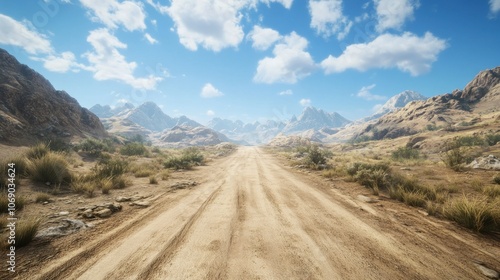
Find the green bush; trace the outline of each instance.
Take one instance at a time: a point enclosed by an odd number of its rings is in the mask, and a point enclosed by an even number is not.
[[[71,176],[69,172],[68,165],[64,157],[60,154],[52,152],[50,152],[39,158],[35,159],[30,162],[28,169],[29,176],[32,180],[36,182],[56,184],[60,184],[64,182],[68,182],[71,180]]]
[[[463,168],[467,158],[465,149],[462,146],[460,141],[455,140],[450,142],[445,143],[445,151],[441,153],[441,158],[445,165],[455,171],[461,171]]]
[[[84,152],[92,156],[100,156],[104,152],[114,152],[114,148],[112,142],[107,140],[99,140],[91,138],[86,139],[76,146],[76,150]]]
[[[204,157],[201,153],[197,148],[190,147],[185,149],[180,156],[171,156],[165,160],[163,164],[165,168],[182,169],[189,169],[195,165],[200,165],[204,162]]]
[[[120,153],[123,155],[131,156],[138,155],[138,156],[145,155],[147,152],[147,150],[145,146],[141,143],[136,142],[132,142],[125,145],[120,149]]]
[[[92,169],[96,177],[101,178],[116,177],[121,175],[128,171],[128,162],[124,160],[119,159],[115,159],[111,159],[103,160],[97,163]]]
[[[500,143],[500,134],[489,134],[485,136],[485,141],[487,145],[492,146],[496,145],[499,141]]]
[[[470,146],[468,147],[475,146],[481,146],[485,144],[486,143],[484,139],[480,136],[478,135],[475,135],[471,136],[464,136],[458,137],[454,140],[461,146]]]
[[[408,147],[401,147],[394,151],[393,150],[392,155],[391,154],[392,159],[400,161],[405,160],[416,160],[420,158],[420,154],[419,150]]]

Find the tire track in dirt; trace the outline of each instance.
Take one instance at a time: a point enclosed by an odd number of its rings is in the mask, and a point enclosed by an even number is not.
[[[120,263],[121,267],[136,267],[137,263],[129,263],[125,265],[121,261],[130,257],[134,258],[134,250],[129,247],[141,248],[141,239],[146,244],[151,244],[158,247],[154,240],[159,241],[151,237],[160,237],[157,232],[142,236],[144,237],[134,240],[129,237],[136,235],[152,224],[157,224],[162,220],[171,223],[170,236],[173,236],[184,220],[189,220],[189,214],[184,213],[185,204],[190,205],[193,210],[196,206],[204,203],[216,193],[212,184],[189,190],[184,190],[174,193],[169,193],[165,198],[157,200],[153,206],[138,213],[137,217],[121,225],[87,246],[69,252],[47,268],[37,275],[37,279],[104,279],[103,276],[114,269],[118,269],[116,264]],[[214,178],[224,178],[225,169],[223,168],[217,172],[211,174],[206,181],[213,181]],[[177,217],[164,218],[165,213],[173,212],[178,213]],[[149,252],[143,251],[148,258],[155,257]],[[238,159],[228,158],[224,162],[234,162]],[[172,224],[175,218],[179,219],[177,224]],[[146,236],[149,242],[143,240]],[[97,267],[100,268],[96,270],[91,269]],[[165,237],[166,233],[160,236]],[[118,249],[119,253],[115,253]]]

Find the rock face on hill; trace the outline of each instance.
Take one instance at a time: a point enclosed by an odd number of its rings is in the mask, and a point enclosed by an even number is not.
[[[230,141],[227,137],[211,129],[202,126],[198,127],[184,126],[176,126],[171,129],[166,130],[159,135],[160,136],[155,139],[159,139],[153,143],[159,146],[172,146],[176,147],[189,146],[197,146],[214,145]]]
[[[454,129],[464,123],[475,120],[488,113],[500,112],[500,66],[493,69],[482,71],[462,90],[456,90],[451,93],[441,95],[430,98],[422,102],[413,102],[398,110],[388,114],[380,118],[374,123],[370,125],[356,137],[365,135],[373,139],[394,138],[407,135],[412,135],[426,130],[443,128],[450,129]]]
[[[287,135],[303,132],[309,130],[313,130],[318,131],[324,128],[338,128],[344,126],[351,122],[335,112],[329,113],[311,106],[306,108],[298,118],[292,118],[290,122],[284,127],[282,132]]]
[[[89,136],[100,137],[105,136],[106,132],[98,117],[88,110],[81,107],[77,101],[64,91],[55,90],[48,80],[27,66],[20,63],[5,50],[0,49],[0,142],[19,144],[28,144],[40,140],[47,140],[53,138],[80,136]]]

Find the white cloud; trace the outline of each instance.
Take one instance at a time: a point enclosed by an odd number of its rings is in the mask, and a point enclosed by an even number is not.
[[[348,18],[343,15],[342,8],[342,0],[309,0],[309,12],[311,16],[311,21],[310,26],[319,34],[321,34],[327,37],[337,34],[337,39],[341,40],[345,38],[349,32],[353,24]]]
[[[212,110],[208,110],[206,113],[207,116],[214,116],[215,114],[216,113]]]
[[[398,30],[402,27],[406,20],[410,20],[413,19],[413,14],[415,9],[419,7],[419,0],[400,0],[396,1],[392,0],[374,0],[375,5],[378,18],[377,30],[381,32],[388,29],[398,29]]]
[[[279,44],[276,44],[273,50],[274,57],[267,57],[259,61],[256,73],[254,77],[254,82],[265,83],[273,83],[277,82],[290,83],[295,83],[300,79],[310,75],[316,66],[310,54],[304,50],[308,47],[308,41],[294,32],[289,35],[284,37]]]
[[[311,100],[309,99],[301,99],[299,102],[300,105],[306,107],[311,105]]]
[[[159,42],[148,33],[146,33],[145,32],[144,37],[150,44],[155,44]]]
[[[448,47],[445,40],[439,39],[428,31],[422,38],[408,32],[401,35],[385,34],[379,36],[369,43],[355,44],[348,46],[339,57],[329,56],[320,63],[326,74],[343,72],[348,69],[355,69],[359,71],[365,71],[372,68],[397,68],[414,76],[422,74],[430,70],[432,63],[436,61],[439,53]]]
[[[263,28],[259,26],[255,25],[252,30],[248,35],[248,36],[253,42],[252,44],[253,48],[260,50],[266,50],[282,37],[281,36],[277,31],[270,28]]]
[[[491,0],[489,1],[490,7],[490,11],[495,14],[496,13],[500,12],[500,0]]]
[[[358,92],[356,95],[358,97],[362,98],[366,100],[383,100],[388,99],[384,96],[382,96],[374,94],[371,93],[371,90],[377,86],[374,84],[367,86],[363,86]]]
[[[51,42],[47,39],[45,35],[41,34],[34,30],[32,30],[26,22],[24,23],[19,22],[5,15],[0,14],[0,44],[10,45],[23,48],[27,52],[30,54],[47,54],[53,52],[51,45]]]
[[[210,83],[206,83],[202,89],[201,93],[201,97],[206,98],[210,98],[219,97],[224,95],[221,91],[216,88],[211,84]]]
[[[107,28],[116,28],[120,25],[130,31],[146,29],[145,19],[146,15],[144,11],[142,3],[128,0],[120,2],[117,0],[80,0],[83,6],[87,8],[91,11],[91,19],[94,21],[103,23]]]
[[[78,64],[76,61],[75,55],[71,52],[63,52],[60,56],[56,55],[50,55],[42,59],[44,62],[44,67],[50,71],[64,73],[72,69],[75,71],[79,71],[79,68],[85,68],[85,66]]]
[[[259,1],[265,3],[269,5],[270,2],[276,2],[281,4],[287,9],[289,9],[291,6],[293,2],[293,0],[261,0]]]
[[[85,53],[84,55],[88,60],[91,66],[89,70],[94,72],[94,78],[99,81],[106,80],[116,80],[121,81],[137,89],[143,89],[148,90],[155,89],[157,82],[161,81],[163,78],[152,75],[147,77],[139,78],[134,77],[133,73],[137,65],[135,62],[127,62],[125,57],[118,50],[127,48],[127,45],[121,42],[118,38],[113,35],[105,28],[95,30],[91,31],[87,39],[94,49],[93,51]]]
[[[279,92],[279,95],[283,96],[284,95],[292,95],[293,93],[293,91],[289,89],[284,91]]]
[[[199,45],[208,50],[217,51],[227,47],[236,47],[243,39],[244,33],[240,24],[242,16],[239,10],[243,8],[247,3],[247,1],[235,0],[171,0],[171,6],[166,10],[175,23],[175,29],[180,39],[180,43],[190,50],[196,51]]]

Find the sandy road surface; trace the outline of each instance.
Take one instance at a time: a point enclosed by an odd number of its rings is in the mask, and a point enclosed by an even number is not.
[[[472,262],[475,258],[499,268],[500,248],[471,240],[469,235],[462,237],[459,231],[453,232],[438,223],[421,222],[422,216],[413,216],[414,224],[425,223],[425,228],[419,231],[409,230],[407,226],[401,224],[386,210],[357,202],[338,192],[308,180],[304,175],[292,172],[270,155],[255,147],[242,147],[235,154],[212,164],[203,171],[204,180],[195,188],[160,197],[139,219],[131,219],[82,247],[73,250],[47,264],[32,277],[40,279],[271,279],[485,279]]]

